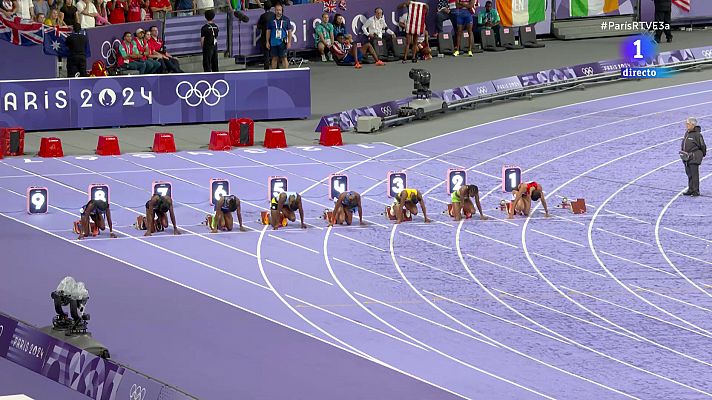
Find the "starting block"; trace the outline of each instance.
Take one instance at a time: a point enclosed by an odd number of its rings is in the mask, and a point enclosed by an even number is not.
[[[73,230],[75,234],[81,234],[81,220],[78,220],[74,222],[73,226]],[[99,230],[95,223],[94,222],[90,222],[90,228],[92,236],[96,236],[99,235]]]
[[[327,223],[331,222],[329,223],[335,224],[336,222],[335,217],[332,210],[325,209],[323,213],[322,217]]]
[[[564,197],[560,205],[557,205],[557,208],[569,209],[575,214],[581,214],[586,213],[585,199],[579,198],[575,201],[570,201],[568,198]]]
[[[452,209],[453,208],[452,204],[448,204],[447,207],[447,215],[454,218],[453,212]],[[463,211],[463,213],[465,217],[465,219],[469,219],[472,218],[472,214]]]
[[[260,221],[258,221],[264,225],[270,225],[270,215],[271,211],[261,211],[260,216]],[[282,227],[286,227],[288,223],[288,221],[286,217],[282,216],[281,225]]]
[[[503,200],[500,201],[498,208],[501,211],[509,213],[511,206],[511,201],[507,201],[503,199]]]
[[[386,206],[384,215],[386,215],[387,216],[389,220],[393,220],[393,221],[397,220],[397,218],[395,214],[392,210],[391,206]],[[404,207],[402,211],[403,213],[403,221],[412,221],[412,216],[410,212],[405,208]]]
[[[136,224],[135,222],[133,225],[137,230],[142,230],[144,231],[148,229],[146,217],[144,216],[137,216]],[[157,220],[154,221],[154,227],[155,225],[156,232],[160,232],[164,231],[164,228],[162,224]]]

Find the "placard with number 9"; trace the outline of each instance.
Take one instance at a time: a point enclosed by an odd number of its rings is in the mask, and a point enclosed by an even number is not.
[[[27,212],[30,214],[42,214],[47,213],[48,209],[48,189],[45,187],[29,187],[27,190]]]
[[[466,170],[460,169],[448,169],[446,179],[445,185],[447,194],[450,195],[454,192],[460,190],[461,187],[466,184]]]
[[[153,195],[167,196],[172,198],[172,185],[170,182],[158,181],[154,181],[152,184],[152,191]]]
[[[95,200],[96,201],[104,201],[109,203],[109,186],[105,184],[91,184],[88,188],[89,201]]]
[[[522,174],[520,166],[506,165],[502,169],[502,188],[503,192],[511,192],[516,189],[522,180]]]
[[[228,180],[224,179],[210,179],[210,204],[213,205],[217,204],[221,197],[230,195],[230,185]]]
[[[333,174],[329,176],[329,183],[328,194],[330,200],[334,200],[338,198],[341,193],[348,191],[348,176],[341,174]]]
[[[388,186],[387,191],[388,197],[394,197],[398,195],[401,191],[407,187],[407,176],[406,172],[397,172],[389,171],[387,175],[387,182]]]
[[[277,176],[272,176],[268,178],[268,199],[270,200],[278,196],[282,192],[288,191],[288,181],[287,177]]]

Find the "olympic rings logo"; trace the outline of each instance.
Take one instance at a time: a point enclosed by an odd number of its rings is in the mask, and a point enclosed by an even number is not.
[[[145,398],[146,392],[146,388],[142,388],[141,386],[134,384],[133,384],[130,391],[129,395],[129,399],[132,400],[142,400]]]
[[[217,105],[223,97],[229,93],[229,84],[224,80],[220,79],[212,83],[212,84],[205,80],[200,80],[193,85],[191,82],[183,81],[177,84],[175,91],[177,96],[184,101],[191,107],[197,107],[203,103],[210,107]]]
[[[704,50],[703,52],[702,50],[702,55],[706,58],[712,58],[712,50]]]
[[[116,64],[117,60],[116,46],[121,44],[120,40],[116,39],[112,41],[114,42],[105,41],[102,43],[101,50],[101,54],[102,56],[109,66]]]
[[[487,87],[482,86],[477,88],[477,92],[481,95],[487,94],[488,92]]]
[[[388,116],[392,115],[392,111],[391,106],[385,106],[381,107],[381,112],[384,116]]]
[[[594,70],[593,67],[585,67],[581,69],[581,71],[584,75],[589,76],[593,75],[594,74]]]

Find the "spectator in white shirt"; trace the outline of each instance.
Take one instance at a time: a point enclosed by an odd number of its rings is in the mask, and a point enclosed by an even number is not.
[[[396,35],[388,26],[383,14],[382,8],[378,7],[375,10],[375,15],[369,18],[363,26],[363,32],[368,37],[371,44],[375,49],[377,40],[382,40],[386,47],[388,55],[396,56],[393,45],[393,39]]]
[[[34,17],[33,5],[31,0],[18,0],[18,6],[17,15],[24,19],[33,19]]]
[[[93,0],[81,0],[76,3],[77,13],[82,29],[92,28],[96,26],[96,18],[99,14],[97,9],[93,3]]]

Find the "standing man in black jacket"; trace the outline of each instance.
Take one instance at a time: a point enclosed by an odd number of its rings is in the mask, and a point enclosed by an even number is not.
[[[73,33],[68,36],[66,40],[66,45],[69,51],[69,56],[66,63],[67,69],[67,77],[69,78],[78,76],[85,77],[87,76],[87,62],[86,58],[87,36],[81,33],[81,26],[78,22],[73,25]]]
[[[707,148],[702,135],[700,126],[698,126],[696,118],[688,118],[686,121],[686,131],[681,146],[680,156],[683,161],[688,179],[688,190],[682,195],[691,196],[699,196],[699,167],[703,159],[706,155]]]
[[[260,16],[257,23],[257,27],[260,31],[259,45],[263,53],[263,64],[264,70],[269,70],[271,62],[270,50],[266,46],[266,41],[268,25],[269,23],[275,16],[274,12],[271,11],[272,4],[271,4],[270,0],[266,0],[263,2],[264,10],[265,12]]]
[[[655,32],[655,42],[660,43],[664,31],[667,42],[672,42],[673,37],[670,29],[672,0],[654,0],[655,9],[654,20],[657,25]],[[666,29],[662,29],[663,23]]]

